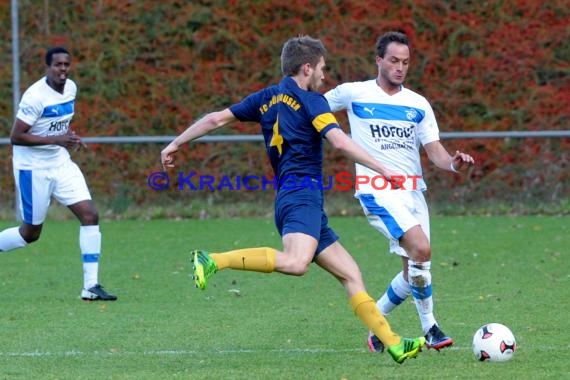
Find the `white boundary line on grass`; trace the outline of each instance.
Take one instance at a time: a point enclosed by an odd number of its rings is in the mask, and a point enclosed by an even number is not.
[[[87,352],[75,350],[59,352],[43,351],[19,352],[0,352],[0,357],[68,357],[91,356],[116,356],[129,355],[168,356],[183,356],[206,355],[211,355],[216,354],[220,355],[269,353],[335,353],[358,352],[367,352],[363,349],[348,349],[344,350],[328,349],[289,349],[267,350],[240,349],[234,350],[211,350],[207,351],[185,350],[159,350],[137,351],[124,351],[120,350],[98,351]]]
[[[0,357],[28,357],[32,358],[53,357],[71,357],[94,356],[130,356],[134,355],[155,356],[184,356],[207,355],[259,354],[265,353],[276,354],[318,354],[329,353],[333,354],[342,353],[370,353],[370,351],[364,348],[352,349],[334,349],[312,348],[293,348],[289,349],[276,349],[268,350],[248,349],[210,350],[206,351],[186,350],[158,350],[136,351],[109,350],[107,351],[94,351],[88,352],[75,350],[58,352],[42,351],[18,352],[0,352]],[[530,349],[543,351],[556,350],[570,350],[570,345],[564,346],[534,346]],[[471,351],[471,347],[463,346],[453,346],[444,350],[447,351],[463,351],[467,350]],[[429,351],[424,348],[424,353]],[[525,349],[529,349],[527,345]],[[519,351],[522,348],[518,347]],[[435,350],[428,350],[436,352]]]
[[[183,356],[206,355],[261,354],[259,353],[282,354],[297,354],[350,353],[370,353],[370,351],[364,348],[352,349],[295,348],[283,349],[261,350],[256,349],[214,350],[203,351],[189,350],[158,350],[136,351],[109,350],[107,351],[94,351],[88,352],[75,350],[55,352],[47,351],[13,352],[0,352],[0,357],[70,357],[93,356],[128,356],[135,355],[158,356]],[[471,347],[460,347],[454,346],[445,350],[471,350]]]

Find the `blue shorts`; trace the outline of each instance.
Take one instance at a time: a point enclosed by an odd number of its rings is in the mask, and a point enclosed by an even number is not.
[[[281,236],[290,233],[303,233],[313,237],[319,242],[314,256],[321,252],[339,239],[338,235],[328,226],[328,218],[324,210],[324,199],[322,190],[318,189],[304,188],[296,188],[292,189],[280,189],[277,194],[275,202],[275,223],[278,231]]]

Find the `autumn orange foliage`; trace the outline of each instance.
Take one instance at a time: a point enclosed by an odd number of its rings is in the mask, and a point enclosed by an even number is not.
[[[208,112],[226,107],[251,92],[280,79],[279,53],[286,38],[305,33],[322,39],[329,50],[327,87],[343,82],[375,77],[374,42],[381,33],[394,29],[405,31],[412,41],[412,62],[406,85],[426,96],[434,107],[441,131],[529,131],[570,129],[570,11],[566,0],[540,2],[533,0],[455,2],[432,0],[400,1],[261,1],[213,0],[115,1],[109,0],[64,2],[50,0],[35,2],[21,0],[19,5],[21,82],[22,91],[44,73],[43,55],[49,45],[64,44],[73,54],[73,78],[79,85],[75,122],[76,131],[84,136],[178,135],[191,121]],[[496,201],[516,205],[559,202],[568,198],[570,139],[467,139],[443,141],[450,151],[459,149],[472,153],[478,164],[464,176],[455,176],[439,171],[425,161],[430,198],[443,209],[452,204],[465,207]],[[84,169],[95,197],[111,203],[127,199],[130,205],[192,201],[205,196],[208,202],[255,200],[261,196],[252,192],[199,194],[177,191],[153,192],[145,183],[149,174],[159,169],[160,144],[92,145],[88,151],[73,156]],[[270,174],[261,144],[192,144],[181,153],[179,170],[215,175]],[[9,0],[0,0],[0,17],[5,36],[0,42],[5,64],[0,67],[0,105],[1,137],[8,137],[13,118],[11,56]],[[6,145],[0,180],[1,200],[8,201],[13,196],[9,149]],[[352,164],[327,149],[327,173],[352,169]],[[257,126],[243,124],[221,131],[225,134],[258,134]],[[338,115],[346,129],[346,117]]]

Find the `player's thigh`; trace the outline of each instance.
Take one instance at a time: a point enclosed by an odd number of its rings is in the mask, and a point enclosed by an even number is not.
[[[406,231],[399,241],[399,245],[406,251],[407,256],[415,260],[425,261],[430,259],[431,252],[430,245],[430,233],[429,216],[426,202],[422,193],[418,191],[411,193],[413,200],[413,216],[420,223]]]
[[[54,182],[47,170],[28,170],[14,169],[14,174],[16,190],[16,206],[19,219],[27,224],[34,225],[41,225],[45,221],[50,203]]]
[[[85,200],[91,200],[91,196],[83,174],[77,165],[71,161],[69,161],[57,169],[57,177],[53,190],[53,196],[57,201],[66,206],[72,205]]]
[[[410,192],[406,191],[389,191],[372,194],[360,194],[358,198],[370,224],[374,228],[390,239],[398,241],[404,234],[404,233],[413,227],[420,224],[420,222],[414,213],[413,198]]]
[[[285,234],[282,239],[284,256],[282,259],[282,263],[288,267],[298,265],[302,267],[308,267],[312,261],[317,247],[317,241],[314,237],[304,233],[298,232],[294,232]]]
[[[430,240],[430,223],[428,206],[424,196],[423,192],[419,191],[412,192],[414,203],[414,214],[417,220],[419,221],[420,225],[428,240]]]
[[[324,210],[321,209],[321,228],[319,240],[316,252],[317,257],[322,252],[331,245],[339,240],[339,236],[335,232],[328,224],[328,217]]]

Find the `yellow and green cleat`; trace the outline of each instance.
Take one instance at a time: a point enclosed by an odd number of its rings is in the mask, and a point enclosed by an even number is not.
[[[219,270],[215,262],[206,251],[200,250],[195,250],[191,252],[192,256],[193,268],[193,277],[196,287],[202,290],[206,288],[208,279],[215,273]]]
[[[426,344],[426,340],[423,336],[418,338],[401,338],[400,344],[389,346],[387,349],[388,352],[396,362],[400,364],[404,362],[407,358],[415,358],[424,346]]]

